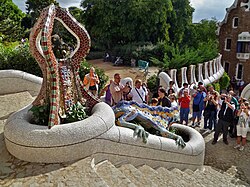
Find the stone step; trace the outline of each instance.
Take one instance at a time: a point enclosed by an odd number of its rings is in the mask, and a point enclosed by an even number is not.
[[[85,186],[102,187],[108,187],[107,183],[103,180],[103,178],[98,175],[95,169],[94,159],[93,159],[90,157],[83,159],[79,161],[76,163],[72,164],[72,167],[75,167],[74,172],[77,172],[80,179],[80,183],[79,181],[80,186]]]
[[[232,183],[231,182],[234,178],[231,176],[225,173],[222,173],[214,169],[210,166],[204,166],[204,170],[203,172],[204,174],[208,174],[209,176],[209,174],[215,179],[216,179],[226,185],[232,186],[231,185]]]
[[[75,162],[55,164],[46,164],[32,163],[26,162],[16,159],[14,159],[11,166],[15,168],[15,172],[10,174],[3,180],[0,179],[0,186],[42,186],[46,187],[53,186],[79,186],[102,187],[109,187],[106,183],[102,178],[98,176],[93,167],[93,162],[91,158],[86,158]]]
[[[214,183],[208,179],[207,178],[207,177],[202,175],[201,170],[191,171],[193,170],[187,169],[183,171],[185,173],[189,175],[190,177],[195,178],[196,182],[203,185],[204,186],[209,187],[213,187],[214,185]]]
[[[191,176],[195,178],[201,183],[202,183],[206,186],[211,186],[211,187],[216,185],[217,186],[225,186],[229,187],[234,186],[236,185],[231,183],[231,178],[232,177],[228,178],[230,176],[225,176],[221,173],[211,168],[212,167],[206,168],[209,166],[204,166],[203,169],[199,170],[196,170]]]
[[[103,180],[107,183],[109,187],[129,187],[136,187],[136,185],[130,180],[117,168],[110,162],[109,161],[105,161],[100,163],[95,166],[97,172],[99,176],[101,176]]]
[[[133,166],[134,165],[128,164],[124,164],[126,165],[122,165],[119,169],[127,178],[137,186],[148,187],[156,187],[158,186],[147,177],[138,169]]]
[[[170,187],[174,187],[177,185],[175,185],[169,180],[167,180],[167,177],[162,177],[157,171],[150,167],[146,165],[144,165],[138,168],[147,178],[148,178],[155,184],[159,187],[166,187],[166,186]]]
[[[169,181],[173,184],[175,185],[173,186],[184,187],[192,187],[195,185],[188,183],[190,182],[184,179],[186,178],[180,178],[182,177],[178,176],[165,168],[161,167],[156,170],[158,172],[159,176],[163,178],[168,181]]]
[[[171,172],[177,176],[182,179],[186,179],[184,180],[189,181],[189,183],[194,185],[194,183],[196,187],[204,187],[206,186],[202,184],[204,183],[199,181],[198,180],[187,173],[180,170],[176,168],[172,169]]]
[[[191,175],[195,172],[189,169],[185,169],[183,172],[188,173],[186,174]]]

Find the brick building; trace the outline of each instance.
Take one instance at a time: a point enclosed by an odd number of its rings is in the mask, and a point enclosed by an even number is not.
[[[250,83],[250,0],[235,0],[231,7],[226,9],[227,12],[223,21],[219,23],[217,34],[219,38],[219,50],[222,55],[222,63],[225,70],[231,78],[235,75],[236,80],[242,80],[246,83]]]

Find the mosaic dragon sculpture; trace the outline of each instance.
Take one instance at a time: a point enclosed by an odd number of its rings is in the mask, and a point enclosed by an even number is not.
[[[129,128],[134,129],[134,135],[139,137],[143,139],[143,142],[147,143],[147,139],[149,134],[146,130],[154,131],[155,133],[164,137],[167,137],[175,140],[178,146],[185,147],[185,143],[181,136],[173,133],[168,130],[170,126],[173,122],[177,121],[178,115],[177,108],[170,108],[158,106],[149,106],[145,104],[139,104],[135,102],[131,101],[120,101],[117,105],[112,108],[115,114],[116,120],[117,125]]]

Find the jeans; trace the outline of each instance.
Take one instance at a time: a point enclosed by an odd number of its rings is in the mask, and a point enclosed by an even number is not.
[[[183,121],[186,121],[186,124],[188,124],[188,117],[190,109],[188,108],[180,108],[180,122],[182,125]]]
[[[216,127],[217,119],[217,111],[212,111],[208,110],[210,111],[204,111],[204,129],[208,129],[207,128],[211,130]],[[207,125],[207,123],[209,120],[209,125]]]

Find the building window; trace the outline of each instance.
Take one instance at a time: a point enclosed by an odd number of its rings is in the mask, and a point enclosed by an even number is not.
[[[236,67],[236,78],[239,79],[243,79],[243,65],[238,63]]]
[[[231,48],[231,40],[232,39],[228,38],[226,40],[225,46],[225,50],[230,50]]]
[[[224,69],[227,74],[229,71],[229,63],[228,62],[224,62]]]
[[[237,28],[239,24],[239,18],[238,17],[234,17],[233,20],[233,28]]]
[[[250,53],[250,42],[248,41],[245,42],[239,41],[237,43],[237,53]]]

